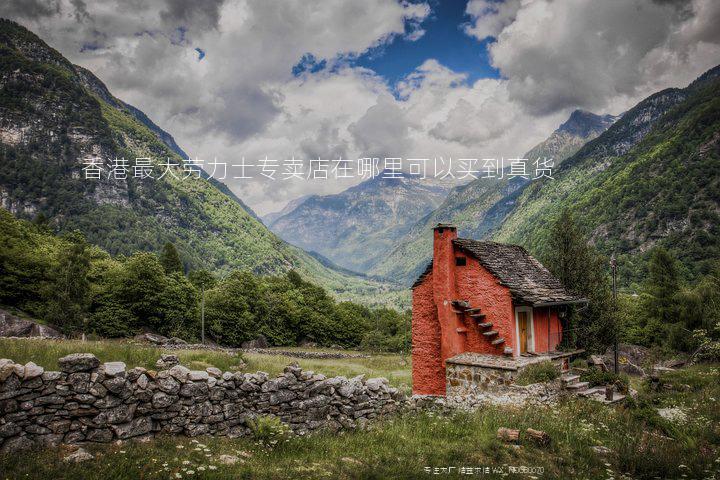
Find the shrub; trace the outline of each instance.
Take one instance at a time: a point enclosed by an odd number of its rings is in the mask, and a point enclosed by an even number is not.
[[[249,425],[255,439],[259,441],[263,445],[271,447],[283,440],[289,437],[291,431],[289,427],[281,421],[278,417],[268,415],[266,416],[259,416],[249,421]]]
[[[532,364],[523,369],[517,377],[516,383],[520,385],[527,385],[537,383],[552,381],[560,376],[560,372],[558,367],[550,361],[544,361],[538,363]]]

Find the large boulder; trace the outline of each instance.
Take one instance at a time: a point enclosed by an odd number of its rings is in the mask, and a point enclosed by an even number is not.
[[[70,373],[86,371],[92,370],[98,368],[100,364],[100,362],[97,357],[90,353],[74,353],[61,358],[58,361],[60,368],[63,372]]]
[[[618,344],[618,357],[619,371],[628,375],[643,376],[647,374],[646,370],[648,361],[650,361],[651,353],[649,349],[643,346],[628,344]],[[614,347],[610,346],[602,357],[606,366],[609,371],[614,371]]]
[[[62,338],[63,336],[60,332],[48,326],[15,316],[4,310],[0,310],[0,337],[37,337]]]
[[[148,343],[159,345],[170,343],[170,339],[167,337],[161,335],[148,332],[134,336],[134,340],[139,342]]]
[[[241,348],[245,349],[264,348],[268,348],[268,343],[266,337],[260,334],[256,339],[244,342],[241,343]]]

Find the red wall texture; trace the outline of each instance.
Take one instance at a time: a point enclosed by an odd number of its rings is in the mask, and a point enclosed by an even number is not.
[[[509,289],[501,285],[498,280],[473,257],[456,248],[451,241],[458,237],[455,227],[445,226],[434,229],[433,264],[432,271],[413,289],[412,350],[413,374],[413,394],[445,395],[445,360],[464,352],[473,352],[502,355],[505,347],[515,349],[516,343],[514,307]],[[560,325],[555,308],[533,308],[533,317],[536,352],[544,352],[554,348],[559,341]],[[479,308],[486,316],[483,321],[493,323],[492,329],[499,332],[498,337],[505,338],[505,344],[493,346],[490,339],[483,336],[477,321],[469,316],[453,313],[452,300],[467,300],[472,308]],[[466,266],[456,266],[456,259],[460,256],[466,257]]]

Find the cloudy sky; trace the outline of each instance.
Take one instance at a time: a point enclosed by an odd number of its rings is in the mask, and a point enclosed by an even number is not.
[[[648,94],[669,86],[683,86],[720,61],[720,3],[716,0],[508,0],[504,2],[485,0],[204,0],[4,0],[0,14],[25,25],[75,63],[91,69],[117,97],[140,108],[171,135],[193,157],[236,163],[244,156],[249,164],[260,158],[355,158],[367,156],[486,158],[519,156],[547,136],[577,107],[600,113],[620,113]],[[264,180],[228,179],[224,180],[260,214],[281,208],[288,200],[309,193],[334,193],[350,186],[336,181]]]

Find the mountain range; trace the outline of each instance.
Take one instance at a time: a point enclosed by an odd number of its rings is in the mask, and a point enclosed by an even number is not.
[[[628,286],[644,277],[648,251],[659,244],[669,249],[681,260],[688,278],[708,271],[720,254],[720,67],[709,70],[686,88],[670,88],[651,95],[618,117],[577,110],[546,139],[523,156],[531,161],[537,158],[553,158],[552,179],[480,178],[453,188],[406,176],[397,179],[373,178],[335,195],[313,195],[296,199],[282,210],[261,219],[223,184],[201,172],[199,178],[182,180],[169,175],[162,178],[84,179],[83,163],[99,159],[152,157],[156,169],[166,157],[179,164],[187,156],[172,137],[138,109],[113,96],[95,74],[70,62],[32,33],[12,21],[0,20],[0,206],[19,217],[44,222],[57,233],[80,229],[89,241],[116,255],[129,255],[138,250],[157,251],[168,241],[175,243],[188,269],[205,268],[223,274],[234,269],[245,269],[263,275],[295,270],[335,292],[339,298],[355,299],[371,304],[407,305],[407,291],[398,290],[398,284],[411,285],[431,256],[431,227],[438,223],[456,223],[461,236],[521,244],[542,260],[547,255],[549,230],[563,209],[573,210],[582,229],[601,253],[618,256],[621,284]]]
[[[342,267],[361,272],[367,272],[380,257],[377,252],[386,251],[418,221],[439,206],[447,194],[450,185],[422,179],[404,174],[395,177],[385,176],[381,173],[377,176],[367,180],[338,194],[321,196],[317,195],[309,196],[294,204],[289,204],[281,214],[268,223],[269,228],[285,240],[308,251],[315,251]]]
[[[129,255],[138,250],[159,251],[165,242],[174,242],[188,269],[205,268],[221,273],[242,268],[258,274],[282,273],[292,269],[334,291],[339,297],[381,302],[384,296],[394,296],[393,286],[332,268],[306,252],[285,242],[269,231],[249,208],[223,184],[202,174],[197,178],[182,180],[181,167],[174,167],[171,174],[158,178],[166,159],[181,165],[187,157],[170,135],[152,122],[144,113],[114,97],[92,72],[73,64],[31,32],[12,21],[0,20],[0,185],[0,205],[16,216],[46,222],[55,232],[82,231],[89,241],[116,255]],[[111,178],[104,174],[98,179],[84,179],[82,168],[92,161],[108,162],[114,158],[134,159],[140,157],[152,157],[155,178]]]

